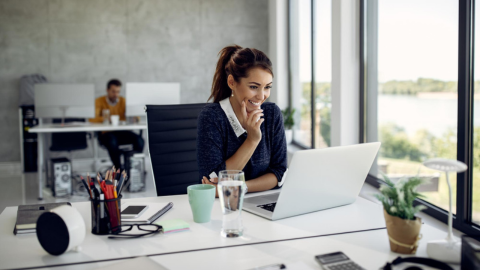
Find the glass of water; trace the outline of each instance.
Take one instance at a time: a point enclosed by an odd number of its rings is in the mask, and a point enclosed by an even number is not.
[[[223,223],[221,235],[228,238],[238,237],[243,235],[243,226],[241,217],[241,213],[244,195],[246,194],[247,188],[243,171],[239,170],[225,170],[219,172],[218,185],[218,194],[223,215]]]

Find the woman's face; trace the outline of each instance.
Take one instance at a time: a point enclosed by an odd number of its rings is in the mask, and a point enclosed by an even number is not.
[[[240,78],[239,83],[234,80],[232,75],[229,75],[228,80],[228,84],[232,90],[234,95],[231,100],[237,102],[241,107],[242,101],[245,101],[247,113],[251,112],[257,109],[260,109],[260,105],[270,96],[270,92],[272,87],[272,74],[265,70],[261,68],[252,68],[248,73],[248,77],[244,78]]]

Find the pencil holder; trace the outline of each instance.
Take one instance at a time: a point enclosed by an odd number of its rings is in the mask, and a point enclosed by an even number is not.
[[[115,233],[112,229],[117,230],[121,223],[121,202],[122,194],[118,198],[114,199],[107,200],[95,199],[91,199],[91,214],[92,234],[101,235],[105,235]]]

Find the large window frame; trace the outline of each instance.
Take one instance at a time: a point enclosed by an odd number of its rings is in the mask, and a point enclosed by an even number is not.
[[[457,134],[457,159],[465,163],[469,168],[473,168],[473,123],[474,79],[473,75],[474,67],[474,25],[475,17],[474,10],[475,0],[459,0],[458,51],[458,105]],[[368,41],[369,35],[368,30],[373,28],[368,24],[366,16],[369,6],[369,0],[360,0],[359,32],[360,34],[360,79],[359,86],[360,84],[359,141],[362,143],[368,142],[367,137],[369,106],[372,102],[367,94],[368,88],[368,83],[370,83],[369,74],[369,47]],[[480,226],[472,222],[472,198],[473,170],[470,169],[465,172],[457,174],[456,214],[453,219],[453,227],[464,233],[472,235],[480,235]],[[415,205],[423,204],[429,208],[423,211],[429,215],[445,223],[448,222],[448,211],[438,207],[422,199],[417,199]],[[367,177],[366,182],[378,188],[382,180],[370,174]]]
[[[458,0],[459,6],[458,45],[458,74],[457,159],[465,163],[469,168],[473,168],[473,130],[474,72],[474,44],[475,0]],[[371,20],[372,14],[369,14],[369,21],[367,21],[367,9],[375,10],[376,0],[360,0],[359,19],[359,91],[359,132],[358,136],[360,144],[368,141],[377,140],[376,135],[367,135],[372,132],[372,125],[378,125],[367,116],[377,110],[377,97],[367,94],[369,84],[377,81],[376,70],[376,56],[374,52],[378,48],[369,45],[368,39],[375,30]],[[461,232],[472,235],[480,235],[480,226],[472,222],[473,170],[468,169],[465,173],[457,173],[456,213],[453,219],[453,227]],[[311,53],[312,57],[311,64],[311,124],[311,149],[315,146],[315,116],[314,112],[315,104],[315,53],[315,1],[311,0]],[[422,204],[429,207],[423,212],[444,223],[448,223],[448,211],[424,200],[418,199],[413,203],[417,205]],[[367,183],[377,188],[384,181],[369,173],[366,179]],[[289,42],[288,57],[290,62],[291,36],[290,32],[291,16],[289,11],[288,18],[288,37]],[[292,144],[303,149],[310,149],[309,147],[294,139]],[[289,88],[289,106],[292,106],[292,84]],[[290,67],[290,78],[293,72]],[[373,14],[374,19],[379,14]],[[292,0],[288,0],[290,5]]]

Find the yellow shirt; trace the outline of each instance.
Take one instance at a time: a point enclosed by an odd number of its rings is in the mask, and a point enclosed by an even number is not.
[[[93,118],[89,119],[90,122],[97,123],[102,123],[103,121],[102,111],[105,109],[109,109],[110,111],[110,115],[119,115],[121,121],[125,121],[126,119],[125,115],[126,107],[125,98],[121,97],[120,96],[118,101],[114,106],[110,105],[107,101],[107,96],[101,96],[95,100],[95,118]]]

